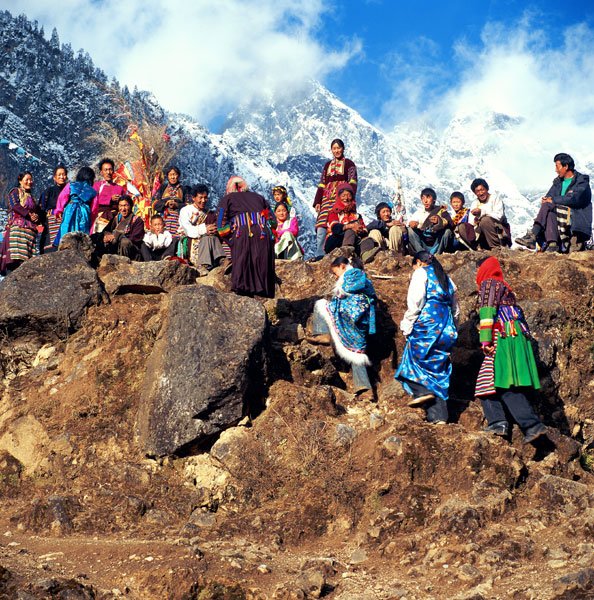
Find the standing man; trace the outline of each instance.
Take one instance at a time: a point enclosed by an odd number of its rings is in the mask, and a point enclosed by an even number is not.
[[[105,228],[114,215],[112,208],[112,199],[116,196],[126,196],[127,192],[125,188],[119,185],[113,183],[115,164],[113,160],[109,158],[103,158],[98,165],[102,179],[95,182],[93,186],[97,194],[91,207],[91,232],[100,232]]]
[[[470,212],[474,217],[475,229],[479,247],[490,250],[495,247],[506,246],[511,246],[511,239],[509,227],[505,214],[503,203],[496,192],[489,192],[489,186],[485,179],[477,178],[471,184],[471,189],[476,197],[470,208]]]
[[[452,221],[446,207],[436,205],[436,192],[431,188],[426,188],[421,191],[421,201],[423,206],[412,215],[407,228],[408,233],[409,249],[412,255],[423,250],[434,254],[441,254],[449,247],[453,240]]]
[[[537,244],[545,251],[569,253],[571,237],[575,235],[578,250],[583,250],[592,233],[592,199],[589,176],[576,171],[573,158],[565,153],[560,153],[554,156],[555,170],[557,174],[549,191],[541,200],[541,207],[535,219],[532,229],[524,236],[515,240],[517,244],[534,250]]]

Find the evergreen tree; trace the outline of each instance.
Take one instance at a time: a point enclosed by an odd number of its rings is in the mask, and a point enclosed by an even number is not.
[[[58,33],[56,28],[54,27],[52,31],[50,42],[50,47],[54,50],[59,50],[60,48],[60,42]]]

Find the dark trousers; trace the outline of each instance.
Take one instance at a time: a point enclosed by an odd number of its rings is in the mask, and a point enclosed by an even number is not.
[[[510,246],[510,241],[506,224],[490,216],[484,216],[480,218],[477,226],[478,232],[478,242],[481,248],[486,249],[491,249],[495,247],[506,246]]]
[[[447,402],[437,398],[434,400],[426,403],[422,406],[426,412],[426,417],[428,422],[444,421],[448,421],[448,413]],[[418,383],[406,380],[411,389],[415,398],[421,396],[432,393],[424,386]]]
[[[559,243],[560,239],[556,213],[555,208],[555,204],[551,202],[542,203],[535,220],[532,231],[536,238],[536,241],[541,245],[546,242],[547,244],[554,243]]]
[[[375,246],[375,242],[369,237],[362,238],[356,234],[354,230],[350,229],[340,233],[332,233],[326,240],[324,249],[327,254],[340,247],[349,246],[355,247],[359,254],[361,254],[371,249]]]
[[[104,243],[104,232],[100,233],[92,234],[91,238],[95,245],[95,254],[99,260],[104,254],[116,254],[127,257],[134,260],[138,257],[139,251],[138,247],[128,238],[121,234],[117,239],[108,243]]]
[[[148,262],[153,261],[157,261],[162,260],[168,257],[174,256],[176,247],[176,241],[174,240],[170,245],[164,248],[158,249],[151,249],[142,241],[140,248],[140,253],[142,257],[143,261]]]
[[[500,424],[509,422],[508,414],[515,421],[523,432],[535,425],[540,424],[541,421],[532,408],[525,394],[516,388],[512,390],[498,389],[496,395],[480,398],[485,418],[489,425]]]

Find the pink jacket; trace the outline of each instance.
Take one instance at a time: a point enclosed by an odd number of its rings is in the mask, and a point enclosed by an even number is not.
[[[283,234],[287,232],[291,233],[295,238],[297,238],[299,230],[297,217],[292,217],[283,222],[284,223],[279,223],[274,231],[275,239],[275,243],[279,241]]]

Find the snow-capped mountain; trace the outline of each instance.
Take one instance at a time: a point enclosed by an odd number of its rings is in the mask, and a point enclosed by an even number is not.
[[[403,123],[391,132],[381,132],[317,82],[311,82],[300,95],[289,98],[271,98],[256,105],[239,107],[226,121],[220,134],[212,133],[189,116],[167,113],[149,93],[121,89],[117,82],[108,83],[105,74],[94,66],[90,57],[82,51],[75,55],[69,45],[61,45],[55,30],[48,41],[43,31],[23,17],[14,18],[7,12],[0,12],[0,138],[27,150],[25,155],[9,151],[7,146],[0,143],[0,195],[16,182],[16,173],[25,169],[34,171],[37,195],[50,182],[51,169],[61,161],[73,170],[84,164],[96,164],[100,150],[88,137],[100,122],[107,121],[122,129],[132,119],[169,124],[169,133],[183,143],[176,162],[182,170],[184,183],[206,182],[211,188],[213,204],[224,193],[225,183],[231,174],[243,175],[253,189],[270,199],[272,185],[286,185],[300,216],[302,244],[312,251],[314,214],[312,206],[323,163],[330,158],[330,142],[337,137],[345,140],[347,156],[356,162],[359,175],[358,203],[363,217],[370,219],[378,202],[392,199],[399,184],[409,213],[419,204],[419,193],[424,186],[436,188],[439,202],[446,204],[452,191],[459,190],[466,194],[468,204],[474,197],[468,186],[475,177],[484,177],[504,200],[513,235],[522,235],[534,216],[539,196],[546,190],[554,173],[545,176],[542,190],[523,190],[499,165],[498,157],[505,147],[503,142],[521,126],[521,120],[504,114],[490,113],[457,114],[442,132],[427,123]],[[581,162],[594,167],[594,155]],[[122,115],[122,106],[127,106],[130,114]]]

